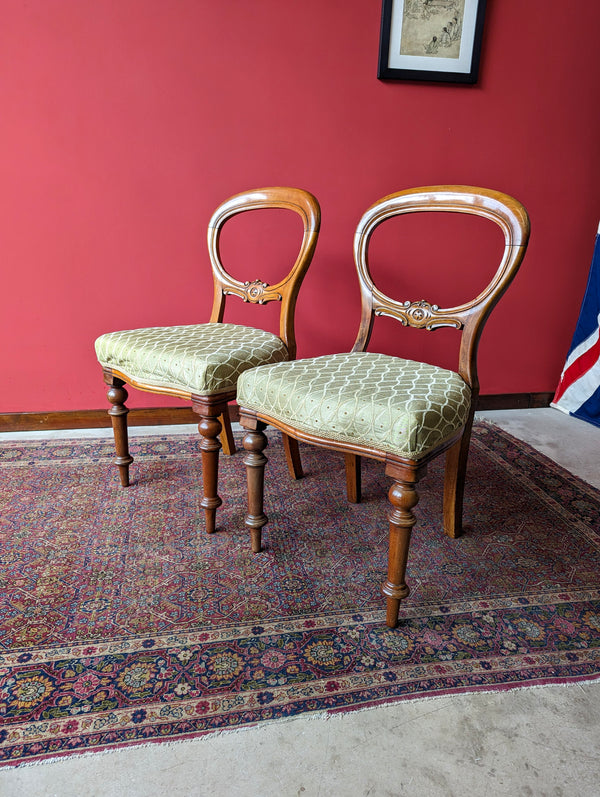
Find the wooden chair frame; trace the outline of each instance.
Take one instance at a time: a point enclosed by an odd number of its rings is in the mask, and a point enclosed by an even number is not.
[[[362,310],[358,334],[352,351],[361,352],[367,349],[376,315],[396,318],[404,326],[430,330],[451,326],[461,331],[458,372],[471,389],[471,404],[467,420],[451,439],[445,441],[419,459],[404,458],[361,445],[356,445],[306,433],[267,415],[240,406],[240,420],[246,431],[243,444],[247,452],[248,510],[246,525],[250,531],[253,551],[261,551],[261,530],[268,520],[263,511],[264,469],[267,459],[263,453],[268,441],[263,430],[271,424],[286,435],[307,443],[344,453],[346,457],[348,500],[360,500],[360,457],[372,458],[385,463],[385,473],[394,480],[390,490],[388,573],[381,590],[387,598],[387,626],[397,626],[400,602],[410,593],[405,578],[411,531],[416,521],[413,511],[419,500],[416,485],[426,472],[428,463],[441,454],[446,453],[443,513],[444,530],[451,538],[462,534],[462,513],[465,477],[471,430],[479,388],[477,369],[477,348],[485,322],[517,272],[525,253],[529,236],[529,221],[526,211],[518,201],[500,192],[467,186],[433,186],[402,191],[386,197],[367,210],[357,227],[354,243],[354,257],[360,285]],[[425,301],[396,301],[377,289],[371,276],[368,263],[368,248],[373,231],[386,219],[406,213],[431,211],[459,212],[484,217],[499,225],[504,235],[505,245],[501,262],[490,284],[473,300],[455,307],[443,308]]]
[[[296,343],[294,322],[295,308],[300,288],[315,251],[320,227],[320,208],[315,196],[301,189],[282,187],[270,187],[240,193],[230,198],[216,209],[208,225],[208,249],[213,272],[214,298],[209,322],[223,322],[227,296],[237,296],[245,302],[261,305],[274,301],[281,302],[279,336],[288,349],[290,360],[296,356]],[[203,471],[203,498],[200,505],[205,510],[206,529],[209,534],[215,531],[217,508],[223,503],[218,494],[218,466],[219,452],[222,446],[227,454],[235,451],[227,404],[236,398],[236,389],[209,395],[199,395],[179,389],[160,387],[138,381],[115,369],[104,367],[104,380],[108,386],[107,396],[111,404],[109,411],[113,427],[117,457],[115,461],[119,468],[122,486],[129,486],[129,467],[133,461],[129,452],[127,428],[126,384],[147,392],[175,396],[192,402],[192,408],[201,417],[198,426],[201,437],[200,443]],[[299,214],[303,223],[303,238],[298,255],[289,273],[277,284],[271,285],[259,279],[243,282],[234,279],[226,270],[222,263],[219,242],[224,224],[234,216],[249,211],[274,208],[288,209]],[[295,479],[303,474],[296,440],[285,438],[285,446],[289,469]]]

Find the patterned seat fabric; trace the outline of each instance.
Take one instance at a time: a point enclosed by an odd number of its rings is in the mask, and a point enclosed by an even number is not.
[[[288,349],[278,336],[262,330],[233,324],[207,323],[199,325],[148,328],[115,332],[102,335],[94,342],[98,359],[103,366],[112,368],[140,383],[157,387],[168,387],[200,395],[209,395],[236,388],[238,378],[245,369],[260,365],[280,362],[288,359]]]
[[[357,352],[306,359],[253,369],[244,373],[238,383],[238,404],[277,420],[287,423],[299,430],[333,440],[365,445],[390,454],[417,459],[451,436],[465,423],[469,412],[471,389],[457,373],[430,365],[376,353]]]

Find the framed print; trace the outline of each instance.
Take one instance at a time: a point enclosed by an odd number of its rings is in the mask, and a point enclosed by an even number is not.
[[[416,80],[477,83],[485,7],[485,0],[383,0],[379,55],[378,78],[384,80]]]

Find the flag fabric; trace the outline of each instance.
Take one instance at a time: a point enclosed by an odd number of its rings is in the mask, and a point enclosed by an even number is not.
[[[599,225],[588,282],[575,332],[562,374],[551,406],[555,407],[566,413],[596,425],[600,426],[600,230]]]

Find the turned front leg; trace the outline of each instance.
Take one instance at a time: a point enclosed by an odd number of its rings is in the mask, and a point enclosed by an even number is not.
[[[260,423],[261,428],[254,430],[247,430],[243,439],[243,445],[247,453],[244,459],[247,473],[248,501],[248,513],[245,520],[245,524],[250,531],[251,541],[251,548],[254,553],[262,551],[261,536],[262,527],[269,521],[263,511],[264,495],[264,469],[268,458],[262,453],[268,444],[267,438],[263,431],[265,424]]]
[[[127,415],[129,411],[125,405],[128,395],[123,381],[115,377],[108,376],[107,381],[109,385],[107,396],[112,405],[108,412],[111,419],[114,434],[115,448],[117,456],[115,462],[119,468],[120,483],[124,487],[129,486],[129,466],[134,461],[129,453],[128,444]]]
[[[389,499],[393,507],[388,516],[390,524],[389,531],[388,576],[382,587],[382,591],[387,597],[387,605],[386,624],[391,628],[395,628],[398,622],[399,608],[401,600],[408,596],[410,590],[405,581],[406,568],[412,528],[417,521],[411,509],[418,503],[419,497],[414,483],[403,481],[392,485],[389,492]]]
[[[215,416],[201,415],[201,419],[198,425],[198,429],[201,436],[200,447],[201,451],[203,474],[203,498],[199,505],[205,512],[206,531],[210,534],[214,533],[216,528],[216,510],[223,503],[218,494],[218,475],[219,453],[221,446],[219,438],[222,427],[217,415]]]

